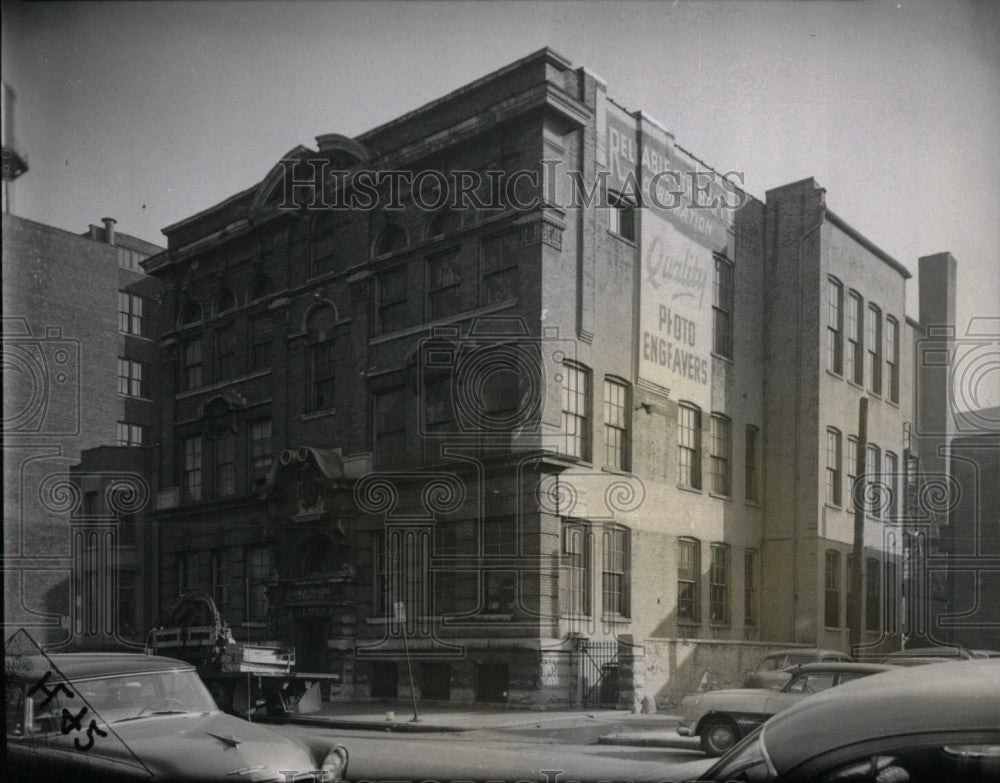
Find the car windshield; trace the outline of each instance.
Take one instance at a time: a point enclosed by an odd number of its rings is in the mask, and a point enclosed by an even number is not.
[[[177,713],[214,711],[218,709],[207,689],[194,671],[172,671],[111,677],[75,682],[73,686],[105,723],[110,723],[142,717]]]
[[[810,662],[813,656],[798,654],[779,654],[777,655],[765,657],[762,661],[758,669],[764,671],[772,671],[787,668],[794,665]]]

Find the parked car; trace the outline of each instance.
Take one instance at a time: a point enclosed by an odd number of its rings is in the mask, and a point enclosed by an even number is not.
[[[780,690],[762,688],[752,689],[733,689],[710,691],[686,697],[681,702],[681,719],[677,732],[683,736],[700,736],[702,750],[710,756],[719,756],[731,749],[739,740],[770,717],[797,703],[810,695],[859,678],[890,670],[890,666],[871,664],[843,663],[836,662],[805,664],[794,668],[790,678]]]
[[[852,662],[851,656],[840,651],[823,649],[793,648],[776,651],[765,656],[753,671],[748,672],[744,680],[744,688],[769,688],[780,689],[790,678],[792,669],[798,665],[816,662]]]
[[[882,657],[880,662],[900,666],[915,666],[933,663],[940,663],[945,661],[966,660],[977,657],[973,652],[961,647],[951,647],[939,646],[936,647],[909,648],[891,653]]]
[[[329,783],[343,779],[349,757],[345,748],[324,743],[311,747],[244,720],[221,712],[191,665],[171,658],[138,654],[112,653],[78,653],[68,654],[8,656],[6,664],[6,725],[8,780],[70,780],[269,781],[290,780],[289,771],[297,771],[294,780]]]
[[[741,781],[751,783],[779,780],[785,783],[916,783],[946,781],[977,783],[1000,780],[1000,659],[974,659],[913,668],[896,668],[816,695],[776,715],[743,740],[707,771],[698,772],[699,781]]]

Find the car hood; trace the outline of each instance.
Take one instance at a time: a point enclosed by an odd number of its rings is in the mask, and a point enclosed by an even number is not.
[[[153,716],[106,725],[122,742],[115,742],[110,731],[107,739],[98,737],[93,751],[132,764],[138,759],[158,779],[177,781],[231,780],[250,781],[283,780],[281,772],[314,770],[318,766],[304,745],[263,727],[220,712]]]
[[[760,688],[758,689],[728,689],[709,691],[684,698],[681,704],[682,710],[686,715],[693,714],[699,715],[707,711],[716,710],[762,712],[769,699],[777,695],[775,690]]]

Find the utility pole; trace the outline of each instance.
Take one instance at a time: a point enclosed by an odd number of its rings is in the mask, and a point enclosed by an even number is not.
[[[855,475],[851,490],[854,507],[853,562],[849,576],[851,588],[848,605],[849,643],[852,656],[857,656],[861,642],[862,626],[864,621],[863,602],[864,530],[867,481],[866,469],[868,397],[862,397],[859,401],[858,434]]]

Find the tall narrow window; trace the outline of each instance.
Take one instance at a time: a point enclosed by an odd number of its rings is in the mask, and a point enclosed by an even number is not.
[[[482,271],[481,304],[488,305],[517,298],[519,288],[518,253],[519,240],[516,232],[509,232],[505,234],[482,241]]]
[[[609,202],[609,232],[629,241],[636,241],[636,222],[635,217],[636,209],[631,200],[619,193],[609,192],[608,196]]]
[[[700,592],[699,588],[701,571],[700,560],[700,542],[692,539],[679,539],[678,544],[679,551],[678,568],[678,619],[682,621],[700,622]]]
[[[309,392],[308,409],[314,411],[328,409],[334,407],[336,351],[335,332],[336,313],[330,306],[317,308],[310,316],[308,324],[308,352]]]
[[[137,579],[137,572],[129,570],[120,570],[118,574],[117,619],[119,634],[127,637],[133,635],[136,631],[137,607],[136,591]]]
[[[880,561],[876,558],[867,558],[865,574],[865,628],[869,631],[878,631],[881,626],[881,584]]]
[[[487,568],[483,570],[483,588],[485,604],[486,614],[509,614],[516,610],[516,571]],[[482,550],[484,558],[509,558],[517,555],[516,519],[512,517],[499,517],[484,520],[482,533],[483,537]]]
[[[216,343],[216,381],[229,379],[236,375],[236,331],[234,325],[226,325],[218,328],[215,333]]]
[[[840,627],[841,558],[840,553],[835,550],[827,550],[825,554],[825,600],[824,623],[826,627],[835,628]]]
[[[753,425],[747,425],[746,432],[745,477],[745,492],[746,500],[754,502],[760,502],[758,462],[759,458],[759,428]]]
[[[578,523],[564,523],[562,530],[563,538],[562,556],[563,576],[561,581],[560,604],[562,614],[577,615],[590,613],[590,569],[589,534],[586,526]]]
[[[732,314],[733,306],[733,265],[723,257],[715,256],[714,263],[713,303],[714,333],[714,340],[713,349],[715,354],[728,358],[733,358],[733,347]]]
[[[217,497],[226,497],[235,494],[235,436],[230,432],[222,432],[217,435],[214,442],[214,459],[215,489]]]
[[[730,620],[730,552],[729,547],[723,544],[712,544],[711,549],[710,584],[709,604],[710,608],[710,620],[714,623],[728,624]]]
[[[885,351],[887,396],[891,402],[898,403],[899,399],[899,322],[894,318],[890,316],[886,318]]]
[[[748,626],[757,626],[757,615],[757,552],[748,548],[745,552],[744,565],[744,623]]]
[[[604,419],[606,448],[605,463],[608,467],[624,470],[629,470],[629,416],[630,408],[628,387],[623,383],[610,379],[604,379]]]
[[[846,460],[847,465],[846,474],[846,479],[847,505],[848,510],[853,510],[854,504],[855,483],[857,476],[858,453],[859,443],[857,439],[853,436],[849,436],[847,449]]]
[[[145,367],[141,362],[118,358],[118,391],[122,394],[134,397],[148,397],[145,374]]]
[[[882,394],[882,321],[880,308],[873,304],[869,304],[868,313],[868,333],[867,337],[869,389],[874,394]]]
[[[145,336],[147,332],[146,321],[144,317],[145,297],[119,290],[119,331],[123,333],[138,336]]]
[[[712,450],[711,455],[712,491],[717,494],[727,496],[731,495],[731,421],[726,417],[720,414],[712,414]]]
[[[693,406],[683,404],[678,407],[678,453],[679,481],[680,485],[697,489],[701,489],[701,411]]]
[[[590,377],[587,369],[576,365],[564,364],[562,371],[563,378],[562,398],[563,453],[584,459],[589,459],[589,442]]]
[[[630,531],[624,528],[617,527],[604,531],[603,564],[602,584],[603,588],[603,613],[624,616],[629,616],[629,581],[630,559],[629,545]]]
[[[839,375],[843,373],[843,286],[835,278],[829,277],[827,283],[827,347],[828,369]]]
[[[884,631],[888,633],[896,633],[898,629],[898,609],[897,564],[892,561],[886,561],[884,572],[884,597],[883,601]]]
[[[202,473],[202,441],[200,437],[181,439],[182,473],[182,488],[186,499],[190,501],[201,501]]]
[[[838,506],[842,504],[842,480],[841,476],[842,456],[841,448],[842,448],[841,434],[836,428],[827,428],[826,459],[826,502]]]
[[[188,390],[196,388],[202,385],[202,355],[201,336],[184,341],[180,346],[181,354],[181,390]]]
[[[889,494],[881,505],[888,510],[888,516],[890,520],[898,518],[899,502],[899,478],[898,474],[899,466],[897,454],[887,450],[884,457],[884,464],[883,491]]]
[[[211,594],[216,604],[221,610],[227,604],[226,597],[227,581],[224,567],[225,557],[225,550],[216,548],[211,551],[210,569],[211,585]]]
[[[882,510],[881,501],[881,492],[879,488],[881,481],[881,452],[877,445],[869,443],[867,449],[865,471],[865,478],[868,486],[866,496],[870,498],[869,511],[870,515],[877,518],[881,517]]]
[[[197,589],[199,585],[197,577],[198,563],[198,556],[197,552],[182,552],[177,555],[179,587],[179,592],[182,593]]]
[[[404,328],[407,324],[407,293],[406,266],[400,266],[382,273],[378,276],[378,312],[379,328],[382,334]]]
[[[317,276],[334,270],[336,265],[336,255],[338,247],[338,238],[336,232],[331,228],[321,226],[311,242],[312,258],[312,275]]]
[[[863,324],[863,304],[860,295],[852,290],[848,296],[846,325],[847,335],[846,376],[859,386],[864,384]]]
[[[379,468],[398,464],[406,449],[405,389],[394,389],[377,393],[375,397],[375,444],[375,457]]]
[[[272,361],[272,349],[273,323],[271,313],[265,311],[252,316],[249,320],[249,368],[251,372],[270,368]]]
[[[268,606],[267,588],[270,572],[270,550],[264,546],[252,546],[247,548],[246,565],[246,621],[253,623],[263,623],[267,622]]]
[[[427,259],[427,313],[430,321],[462,312],[461,293],[460,258],[456,250]]]
[[[272,441],[272,423],[269,418],[249,422],[250,460],[251,475],[255,477],[264,476],[270,468],[273,456]]]

